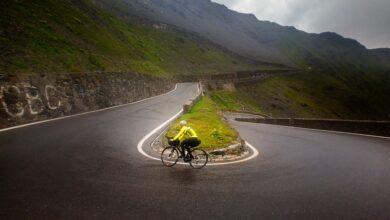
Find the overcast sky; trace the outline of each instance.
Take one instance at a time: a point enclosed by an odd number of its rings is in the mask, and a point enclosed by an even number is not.
[[[282,25],[294,26],[299,29],[308,32],[320,33],[326,31],[336,32],[346,37],[356,39],[368,48],[372,48],[385,47],[390,48],[390,0],[211,0],[223,4],[236,11],[255,14],[259,20],[267,20],[276,22]]]

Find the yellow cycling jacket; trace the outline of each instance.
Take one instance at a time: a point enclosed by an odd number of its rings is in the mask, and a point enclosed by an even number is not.
[[[179,140],[181,141],[186,138],[193,137],[198,137],[195,131],[191,128],[187,126],[183,126],[180,131],[173,139],[174,140]]]

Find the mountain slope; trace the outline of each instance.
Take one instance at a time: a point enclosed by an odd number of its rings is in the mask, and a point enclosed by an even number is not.
[[[388,48],[380,48],[378,49],[372,49],[371,52],[375,54],[378,58],[379,59],[384,63],[385,62],[390,62],[390,49]]]
[[[368,50],[355,40],[347,39],[335,33],[309,34],[290,27],[284,27],[271,22],[259,21],[252,15],[246,15],[232,11],[223,6],[206,0],[8,0],[0,2],[0,73],[82,72],[93,71],[129,71],[168,76],[172,74],[201,74],[218,73],[257,69],[280,68],[276,63],[297,67],[298,74],[278,76],[260,83],[238,88],[239,95],[230,100],[250,101],[251,109],[261,109],[274,116],[293,117],[328,117],[362,119],[389,119],[390,101],[387,96],[390,92],[390,49]],[[238,103],[227,106],[242,106]]]
[[[378,58],[372,51],[368,50],[358,42],[354,40],[345,38],[335,33],[310,34],[297,30],[293,27],[284,27],[272,22],[264,21],[260,21],[253,15],[240,13],[230,10],[224,6],[207,0],[117,0],[121,6],[117,7],[107,0],[94,0],[104,4],[119,13],[136,15],[157,21],[175,25],[186,30],[190,30],[195,32],[228,49],[247,57],[263,61],[281,63],[292,66],[301,67],[311,67],[315,66],[322,69],[337,68],[344,65],[355,65],[358,67],[377,67],[390,68],[390,60],[384,61]]]
[[[122,18],[99,6],[94,2],[87,0],[11,0],[0,2],[0,23],[1,27],[0,34],[0,72],[7,73],[19,72],[23,73],[34,72],[58,72],[113,71],[133,71],[154,74],[178,74],[207,72],[211,73],[260,68],[257,63],[229,52],[204,39],[177,30],[167,25],[145,21],[141,22],[135,18],[131,17]]]
[[[375,120],[390,120],[390,102],[388,96],[390,93],[390,78],[388,74],[384,73],[378,73],[374,74],[366,73],[352,73],[348,72],[340,73],[319,72],[315,73],[311,72],[303,72],[295,74],[275,76],[258,83],[242,86],[237,88],[238,94],[243,94],[247,96],[255,97],[255,103],[263,112],[274,117],[301,118],[329,118],[342,119]]]
[[[260,21],[253,15],[240,13],[230,10],[224,6],[207,0],[117,0],[113,1],[105,0],[94,0],[104,7],[121,16],[133,15],[164,23],[174,25],[184,30],[192,31],[228,49],[248,58],[269,62],[280,63],[301,69],[300,73],[275,77],[256,84],[250,84],[238,88],[237,97],[248,97],[252,104],[256,103],[258,109],[262,109],[266,113],[279,117],[316,117],[360,119],[390,119],[390,101],[387,96],[390,92],[390,58],[386,49],[374,50],[368,50],[356,40],[345,38],[336,33],[326,32],[319,34],[309,34],[291,27],[284,27],[272,22]]]
[[[192,1],[184,0],[123,0],[127,7],[124,11],[154,20],[175,25],[182,28],[196,32],[221,45],[227,48],[253,58],[258,58],[258,54],[266,54],[269,59],[262,59],[271,62],[280,61],[275,58],[281,54],[274,54],[267,49],[266,45],[249,36],[243,29],[247,27],[249,32],[251,27],[258,20],[252,15],[241,16],[241,14],[229,10],[225,7],[203,0]]]

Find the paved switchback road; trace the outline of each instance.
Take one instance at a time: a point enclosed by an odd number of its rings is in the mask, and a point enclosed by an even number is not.
[[[390,219],[390,139],[383,139],[370,137],[314,131],[288,127],[231,121],[243,138],[247,140],[260,151],[260,157],[250,163],[241,165],[247,181],[246,187],[248,196],[246,205],[250,207],[258,207],[252,212],[259,216],[263,216],[269,219]]]
[[[193,170],[186,166],[177,166],[171,169],[162,166],[160,162],[148,159],[137,152],[137,143],[149,132],[177,113],[183,104],[197,93],[197,84],[180,84],[174,92],[142,102],[114,109],[21,128],[0,133],[0,219],[206,219],[390,219],[390,140],[302,130],[269,125],[252,124],[232,121],[239,133],[260,151],[260,156],[250,161],[238,164],[222,166],[208,166],[202,170]]]

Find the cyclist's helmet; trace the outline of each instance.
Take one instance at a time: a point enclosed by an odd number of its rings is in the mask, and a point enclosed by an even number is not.
[[[187,124],[188,123],[184,120],[180,121],[180,123],[181,126],[186,126]]]

